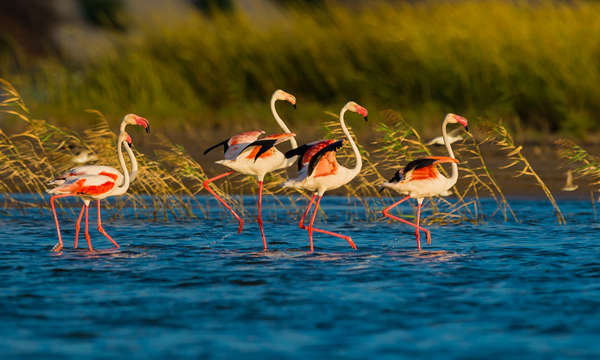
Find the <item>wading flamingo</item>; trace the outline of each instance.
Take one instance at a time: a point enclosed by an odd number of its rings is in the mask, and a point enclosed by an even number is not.
[[[342,129],[350,143],[356,159],[356,165],[352,170],[338,164],[335,154],[343,145],[344,140],[335,141],[331,139],[312,142],[289,151],[284,155],[288,158],[299,157],[298,162],[299,174],[298,178],[287,180],[281,186],[308,190],[314,192],[309,204],[299,223],[299,228],[308,230],[310,242],[310,251],[313,252],[313,231],[320,232],[345,239],[353,249],[358,249],[350,237],[319,229],[313,227],[316,216],[322,196],[328,190],[336,189],[348,183],[360,172],[362,165],[362,159],[360,153],[347,128],[344,121],[344,115],[346,111],[357,112],[367,120],[368,113],[365,108],[351,101],[342,108],[339,119]],[[310,224],[307,228],[303,223],[314,202],[316,196],[318,196],[315,208],[311,218]]]
[[[62,185],[69,177],[88,175],[105,175],[117,180],[123,179],[123,175],[118,170],[111,167],[99,165],[88,165],[71,169],[68,173],[62,175],[49,182],[48,185]],[[125,132],[126,125],[138,125],[145,128],[146,133],[150,133],[150,128],[148,120],[134,114],[129,114],[123,117],[120,127],[120,132]],[[131,173],[129,173],[130,183],[137,177],[138,169],[138,165],[135,156],[129,146],[125,147],[128,154],[132,168]],[[86,224],[88,221],[88,213],[87,209],[89,204],[89,200],[86,206],[85,200],[76,223],[76,231],[75,235],[74,248],[77,248],[80,224],[84,210],[86,214]],[[61,234],[57,224],[57,228],[59,239],[59,243],[53,249],[53,251],[59,251],[62,247]],[[127,171],[126,167],[122,166],[123,172],[126,173]],[[122,157],[122,153],[118,153],[118,157]],[[125,188],[123,194],[126,192],[127,188]],[[100,205],[98,199],[98,210]],[[117,196],[122,194],[113,194]]]
[[[123,195],[127,190],[130,183],[130,175],[127,171],[126,164],[122,152],[122,145],[124,142],[128,148],[131,141],[129,135],[125,132],[120,132],[117,142],[119,161],[125,175],[123,175],[115,169],[110,172],[103,172],[98,175],[84,175],[68,177],[62,184],[53,189],[46,190],[51,196],[50,201],[53,212],[58,234],[59,242],[53,249],[53,251],[59,251],[63,246],[58,220],[54,204],[54,199],[72,196],[76,196],[83,200],[84,206],[78,220],[78,225],[81,220],[84,208],[86,213],[85,230],[85,235],[90,252],[93,250],[88,230],[88,213],[89,203],[94,200],[97,200],[98,212],[98,230],[114,244],[116,249],[120,246],[106,233],[101,224],[100,200],[110,196]],[[76,240],[79,231],[79,227],[77,224],[76,229]],[[114,176],[116,171],[119,176]]]
[[[459,123],[465,127],[468,132],[468,123],[466,118],[449,113],[446,116],[442,124],[442,132],[449,157],[442,157],[436,156],[417,159],[408,163],[403,169],[398,171],[390,181],[382,184],[383,188],[389,188],[407,196],[401,200],[384,209],[383,215],[390,218],[407,224],[415,227],[416,238],[419,252],[421,250],[419,229],[426,233],[427,244],[431,244],[431,236],[430,231],[424,228],[419,225],[421,205],[425,197],[430,197],[442,194],[451,188],[457,182],[458,176],[458,161],[454,156],[452,149],[447,137],[446,127],[448,123]],[[411,198],[416,198],[418,205],[416,224],[414,224],[401,218],[389,214],[390,209]],[[452,167],[452,173],[450,178],[447,178],[438,172],[437,165],[441,163],[451,163]]]
[[[286,100],[296,107],[296,101],[295,97],[281,90],[276,90],[273,94],[271,100],[271,110],[276,120],[285,133],[266,136],[259,140],[258,137],[265,131],[252,131],[236,135],[211,147],[204,152],[204,155],[223,144],[225,159],[215,162],[233,170],[202,182],[203,186],[232,213],[239,223],[238,234],[242,232],[244,220],[222,199],[209,187],[209,183],[237,172],[247,175],[252,175],[257,177],[259,183],[258,206],[258,212],[257,221],[259,225],[265,250],[268,250],[264,232],[261,213],[263,180],[266,173],[291,166],[295,159],[288,159],[278,150],[274,146],[289,139],[293,148],[297,148],[297,143],[289,129],[277,113],[275,106],[276,100]]]

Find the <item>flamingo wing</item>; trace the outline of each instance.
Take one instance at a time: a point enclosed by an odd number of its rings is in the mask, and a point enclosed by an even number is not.
[[[84,175],[82,176],[76,176],[68,178],[63,184],[53,189],[46,191],[52,194],[71,194],[95,196],[102,195],[110,191],[114,188],[116,182],[110,177],[102,175]]]
[[[280,143],[289,140],[296,135],[292,133],[284,133],[278,134],[270,135],[255,141],[249,144],[244,148],[240,152],[240,154],[250,147],[255,147],[247,158],[249,159],[254,158],[254,162],[262,155],[268,151],[276,145]]]
[[[336,141],[332,139],[328,139],[326,140],[321,140],[312,142],[298,147],[289,151],[283,155],[288,159],[298,155],[298,171],[300,171],[308,166],[310,160],[317,152],[331,143]]]
[[[406,178],[410,180],[424,180],[436,178],[440,175],[437,169],[436,164],[445,163],[456,163],[460,162],[456,159],[448,157],[428,157],[414,160],[408,163],[403,170],[403,174],[405,174]]]
[[[307,157],[308,153],[304,155],[303,162],[308,161],[307,176],[315,175],[313,177],[326,176],[335,173],[339,167],[339,164],[335,156],[335,152],[343,146],[344,140],[335,141],[331,140],[329,144],[322,147],[313,153],[313,154],[308,160]]]
[[[86,165],[70,169],[68,173],[59,176],[52,180],[48,185],[59,185],[63,183],[68,179],[72,177],[87,175],[102,175],[107,176],[111,178],[116,181],[122,175],[119,171],[111,167],[99,165]]]
[[[240,152],[237,150],[245,148],[241,145],[251,143],[257,140],[260,135],[265,133],[263,131],[252,131],[236,135],[217,144],[205,150],[204,155],[216,148],[222,145],[224,146],[224,153],[226,158],[229,158],[232,154],[230,153],[235,153],[234,159]]]

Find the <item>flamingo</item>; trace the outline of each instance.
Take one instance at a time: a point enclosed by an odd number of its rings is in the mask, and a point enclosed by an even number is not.
[[[67,173],[57,177],[48,183],[48,185],[60,185],[72,177],[88,175],[101,175],[108,176],[116,180],[124,178],[119,171],[111,167],[98,165],[88,165],[74,168]],[[129,114],[123,117],[120,127],[120,133],[125,131],[127,125],[138,125],[144,127],[148,134],[150,129],[148,120],[134,114]],[[138,169],[138,165],[135,156],[129,146],[125,147],[128,154],[132,168],[131,173],[129,173],[130,183],[137,177]],[[74,248],[77,248],[80,224],[84,210],[86,214],[86,224],[88,221],[88,213],[87,209],[89,204],[89,200],[86,206],[85,200],[76,223],[76,231],[75,235]],[[53,249],[53,251],[59,251],[62,247],[61,235],[57,224],[57,229],[59,238],[59,242]],[[122,166],[124,173],[127,172],[126,167]],[[98,199],[98,212],[99,210],[99,201]],[[122,156],[119,152],[118,157]],[[126,187],[123,193],[127,191]]]
[[[203,186],[220,202],[229,210],[238,221],[238,235],[242,232],[244,221],[233,209],[208,186],[211,182],[230,175],[236,172],[257,177],[259,183],[258,206],[258,212],[257,221],[259,225],[265,251],[267,247],[261,212],[263,180],[266,173],[291,166],[295,160],[285,158],[283,154],[273,146],[289,140],[293,148],[297,148],[297,143],[294,138],[295,134],[291,132],[276,111],[275,104],[276,100],[285,100],[289,102],[296,108],[296,100],[294,96],[281,90],[276,90],[272,96],[270,106],[275,119],[285,133],[271,135],[258,139],[265,131],[252,131],[236,135],[213,146],[205,151],[204,155],[223,144],[225,160],[215,162],[231,169],[230,171],[202,182]]]
[[[442,194],[451,188],[457,182],[458,176],[458,161],[454,156],[448,137],[446,130],[447,124],[452,123],[459,123],[465,127],[468,132],[468,121],[463,117],[450,113],[446,115],[442,124],[442,132],[449,157],[434,156],[417,159],[408,163],[403,169],[398,171],[390,181],[382,184],[383,189],[389,188],[407,196],[383,210],[383,216],[408,224],[415,227],[416,239],[419,251],[421,250],[419,229],[426,233],[427,244],[431,244],[431,236],[430,231],[420,226],[419,223],[421,206],[424,198]],[[411,198],[416,198],[418,205],[416,224],[410,222],[395,216],[389,214],[390,209]],[[451,163],[452,167],[452,173],[450,178],[447,178],[438,172],[437,165],[442,163]]]
[[[57,229],[59,241],[51,251],[60,251],[63,246],[58,220],[54,204],[54,199],[72,196],[77,196],[83,200],[84,204],[76,226],[76,230],[75,249],[77,246],[77,238],[79,231],[79,223],[82,217],[84,209],[86,214],[85,229],[85,235],[88,245],[90,251],[93,251],[88,230],[88,211],[89,205],[92,200],[97,200],[98,214],[98,230],[114,244],[116,249],[120,247],[106,232],[101,226],[100,200],[110,196],[123,195],[127,190],[130,183],[130,175],[127,171],[126,164],[122,152],[122,144],[125,143],[130,147],[131,139],[127,133],[123,131],[119,135],[117,141],[117,145],[120,164],[123,170],[124,176],[114,168],[104,167],[112,170],[110,172],[104,170],[99,174],[90,174],[68,177],[60,185],[55,188],[46,191],[52,195],[50,201]]]
[[[348,183],[360,172],[362,165],[362,159],[360,153],[347,128],[344,121],[344,115],[346,111],[357,112],[367,120],[368,113],[366,109],[351,100],[342,109],[339,116],[341,127],[352,147],[356,160],[356,166],[351,169],[339,165],[335,156],[336,151],[343,146],[344,140],[336,141],[332,139],[316,141],[301,146],[286,153],[286,158],[299,157],[298,164],[299,174],[297,178],[288,180],[282,184],[282,187],[288,187],[312,191],[313,195],[308,206],[299,223],[299,227],[308,231],[310,242],[310,252],[314,252],[313,243],[313,231],[320,232],[345,239],[353,249],[358,249],[350,237],[316,228],[313,227],[322,196],[328,190],[336,189]],[[311,218],[310,224],[307,228],[303,223],[317,196],[316,206]]]

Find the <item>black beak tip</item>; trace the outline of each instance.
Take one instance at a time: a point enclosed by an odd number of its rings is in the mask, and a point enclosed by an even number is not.
[[[465,128],[468,133],[469,131],[468,124]]]
[[[126,143],[130,149],[133,147],[133,144],[128,142],[126,142]]]
[[[368,116],[365,116],[364,118],[367,123],[368,120]]]
[[[145,127],[146,133],[150,133],[150,128],[149,123],[146,128]]]
[[[294,109],[297,109],[297,105],[295,104],[293,104]]]

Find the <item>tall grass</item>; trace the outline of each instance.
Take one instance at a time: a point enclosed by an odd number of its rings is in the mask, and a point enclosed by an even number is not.
[[[573,171],[576,178],[586,178],[592,182],[587,185],[595,189],[600,183],[600,158],[591,154],[571,140],[565,139],[556,140],[556,144],[560,146],[560,148],[557,152],[560,158],[566,159],[568,163],[578,165],[578,168]]]
[[[488,135],[485,141],[501,147],[502,150],[509,151],[506,155],[507,159],[512,161],[511,163],[501,168],[509,168],[518,165],[522,167],[514,177],[519,177],[524,175],[534,177],[539,186],[542,188],[545,194],[554,207],[557,218],[558,224],[566,224],[566,222],[559,207],[554,198],[551,192],[544,182],[535,171],[527,159],[522,153],[523,145],[517,147],[509,131],[503,126],[501,121],[497,123],[489,121],[485,121],[482,126]]]
[[[4,208],[15,208],[22,212],[34,207],[47,208],[45,185],[49,180],[75,166],[68,145],[75,144],[88,150],[104,165],[119,167],[114,151],[116,137],[103,115],[97,111],[89,111],[97,120],[97,125],[80,134],[55,126],[43,120],[32,119],[28,108],[12,85],[0,78],[0,113],[15,116],[26,124],[25,131],[10,136],[0,130],[0,192],[4,199]],[[124,207],[133,207],[135,216],[153,220],[196,219],[194,210],[199,209],[205,218],[209,216],[209,200],[203,205],[197,196],[203,189],[202,183],[207,177],[202,167],[182,146],[173,143],[164,136],[159,136],[156,144],[155,161],[142,153],[135,151],[140,170],[127,195],[107,204],[107,209],[115,217],[124,217]],[[356,208],[348,213],[350,219],[380,220],[381,204],[391,200],[392,193],[386,192],[382,198],[379,185],[408,162],[418,157],[429,156],[434,153],[422,140],[417,130],[406,122],[399,113],[391,110],[383,113],[384,121],[379,127],[380,139],[374,145],[380,149],[371,155],[355,137],[363,162],[363,169],[352,183],[345,185],[350,203],[361,204],[365,214],[358,214]],[[492,172],[486,163],[475,138],[466,132],[462,142],[454,145],[459,164],[460,176],[466,183],[452,189],[458,200],[452,203],[440,197],[429,199],[423,219],[425,223],[469,221],[479,223],[488,221],[500,210],[506,222],[509,216],[518,221]],[[559,222],[564,224],[564,219],[551,193],[521,152],[522,146],[517,147],[507,129],[502,124],[487,121],[480,128],[488,133],[487,142],[510,152],[505,156],[513,162],[504,168],[520,164],[524,167],[516,176],[531,175],[543,189],[555,208]],[[309,198],[307,193],[278,187],[287,176],[283,169],[266,177],[264,192],[266,196],[279,195],[275,198],[282,207],[289,201],[288,215],[296,216],[302,211],[294,204],[298,196]],[[246,176],[239,180],[225,178],[215,191],[243,215],[248,216],[243,204],[243,197],[231,196],[248,188],[256,190],[256,177]],[[575,161],[582,161],[585,165],[576,171],[583,175],[599,176],[597,159],[573,143],[562,141],[565,151],[560,155]],[[338,121],[326,122],[324,128],[326,138],[344,138]],[[338,151],[337,156],[341,164],[351,167],[355,156],[347,145]],[[480,199],[483,195],[492,197],[499,207],[491,214],[484,214]],[[24,201],[20,193],[32,194],[33,200]]]
[[[286,12],[282,20],[258,25],[244,13],[217,14],[209,19],[193,12],[186,18],[167,18],[168,26],[142,27],[136,35],[124,36],[111,48],[100,51],[88,62],[77,66],[59,61],[33,62],[33,66],[10,66],[8,59],[0,63],[0,71],[11,75],[10,81],[25,90],[29,102],[43,106],[48,115],[71,113],[102,105],[104,114],[117,115],[125,108],[141,109],[160,118],[183,118],[207,126],[238,116],[249,103],[266,100],[274,88],[284,88],[312,101],[333,104],[355,99],[369,108],[396,108],[405,114],[418,113],[432,121],[450,110],[468,115],[485,113],[488,117],[522,118],[530,128],[568,131],[583,136],[588,129],[597,129],[600,122],[600,66],[600,21],[600,3],[589,1],[558,2],[554,1],[428,1],[415,3],[368,2],[364,7],[351,9],[332,4],[314,9],[300,8]],[[435,121],[415,126],[421,130]]]

